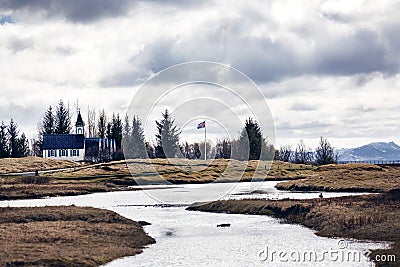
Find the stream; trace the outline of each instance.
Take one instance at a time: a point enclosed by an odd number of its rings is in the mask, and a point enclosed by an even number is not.
[[[186,207],[194,202],[221,199],[259,198],[278,199],[288,198],[295,199],[317,198],[320,192],[297,192],[281,191],[274,188],[277,182],[219,183],[205,185],[197,184],[186,184],[174,186],[142,186],[147,190],[97,193],[86,195],[27,200],[0,201],[0,206],[27,207],[53,205],[66,205],[87,206],[112,210],[125,217],[138,221],[146,221],[152,224],[144,227],[145,231],[156,240],[155,244],[149,246],[139,255],[118,259],[104,265],[108,267],[124,266],[311,266],[374,266],[364,254],[368,250],[385,247],[385,244],[328,238],[316,236],[313,230],[297,225],[283,223],[279,220],[268,216],[208,213],[184,210]],[[323,192],[324,198],[351,195],[357,195],[357,193],[333,193]],[[217,227],[217,224],[230,223],[231,227]]]

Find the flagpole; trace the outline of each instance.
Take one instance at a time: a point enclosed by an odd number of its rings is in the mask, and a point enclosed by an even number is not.
[[[204,126],[205,132],[205,136],[204,151],[205,151],[204,158],[206,160],[207,153],[206,146],[206,125],[205,121],[207,120],[204,120],[204,124],[205,128]]]

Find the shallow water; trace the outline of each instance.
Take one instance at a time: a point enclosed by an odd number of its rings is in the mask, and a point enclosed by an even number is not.
[[[348,240],[338,244],[339,239],[324,238],[316,236],[313,231],[301,226],[282,223],[278,220],[267,216],[205,213],[185,210],[186,206],[197,201],[207,201],[216,199],[261,198],[279,199],[286,198],[306,199],[319,197],[319,192],[306,193],[278,191],[274,187],[277,182],[258,182],[254,183],[197,185],[182,185],[161,189],[156,189],[152,186],[147,186],[150,190],[102,193],[78,196],[29,200],[7,201],[1,201],[0,206],[28,206],[65,205],[90,206],[112,210],[130,219],[147,221],[152,224],[144,228],[155,239],[157,243],[146,248],[142,254],[113,261],[105,266],[222,266],[349,266],[373,266],[364,255],[365,250],[380,248],[383,244],[352,241]],[[332,197],[348,195],[355,195],[348,193],[323,193],[324,197]],[[223,228],[215,226],[222,223],[230,223],[231,227]],[[256,189],[259,193],[250,193]],[[311,262],[308,258],[312,254]]]

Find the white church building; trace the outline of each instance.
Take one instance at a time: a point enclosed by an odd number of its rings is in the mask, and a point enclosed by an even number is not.
[[[115,140],[113,139],[95,137],[95,138],[85,138],[84,123],[80,112],[79,110],[75,127],[75,134],[47,134],[43,135],[43,142],[42,146],[43,154],[43,158],[47,158],[67,160],[78,161],[87,161],[96,162],[111,158],[111,156],[115,151]]]

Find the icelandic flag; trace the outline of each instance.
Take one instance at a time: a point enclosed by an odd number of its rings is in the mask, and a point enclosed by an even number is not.
[[[205,128],[205,121],[202,122],[197,125],[197,129]]]

